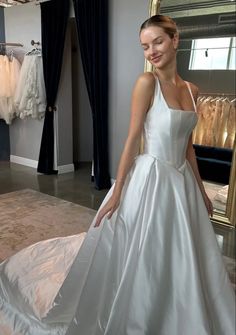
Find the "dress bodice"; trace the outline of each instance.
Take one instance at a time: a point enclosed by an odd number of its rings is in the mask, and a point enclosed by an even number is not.
[[[188,140],[190,135],[197,122],[196,106],[188,83],[186,83],[193,101],[195,109],[195,111],[187,111],[170,108],[164,98],[158,78],[156,78],[154,97],[153,105],[148,112],[144,125],[144,153],[152,156],[179,169],[185,163],[186,151]]]

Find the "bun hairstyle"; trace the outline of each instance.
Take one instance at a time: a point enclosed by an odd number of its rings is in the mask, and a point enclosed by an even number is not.
[[[156,26],[162,28],[166,34],[168,34],[170,38],[173,38],[175,34],[177,34],[178,33],[177,26],[174,20],[168,16],[162,15],[156,15],[152,16],[145,21],[143,23],[140,28],[140,34],[142,30],[151,26]]]

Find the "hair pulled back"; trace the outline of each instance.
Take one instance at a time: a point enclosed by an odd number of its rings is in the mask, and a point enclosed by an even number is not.
[[[170,38],[173,38],[176,33],[178,32],[177,27],[177,26],[174,20],[168,16],[162,15],[156,15],[152,16],[145,21],[143,23],[140,28],[140,34],[142,30],[151,26],[156,26],[162,28],[166,34],[168,34]]]

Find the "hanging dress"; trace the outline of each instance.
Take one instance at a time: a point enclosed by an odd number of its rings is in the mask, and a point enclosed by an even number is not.
[[[0,118],[4,119],[7,124],[11,124],[15,116],[14,100],[14,96],[17,84],[19,77],[21,65],[20,63],[14,56],[0,55],[0,112]]]
[[[19,81],[17,86],[15,95],[14,100],[15,107],[17,111],[17,116],[23,119],[30,117],[34,119],[41,119],[44,117],[46,108],[46,96],[44,78],[43,73],[43,69],[42,54],[26,54],[23,61],[21,69]]]

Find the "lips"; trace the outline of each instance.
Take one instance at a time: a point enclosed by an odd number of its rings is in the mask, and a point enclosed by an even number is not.
[[[151,62],[155,63],[159,62],[162,56],[160,56],[162,55],[151,58]]]

